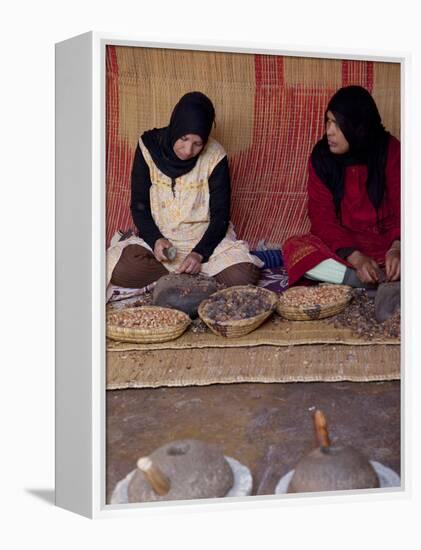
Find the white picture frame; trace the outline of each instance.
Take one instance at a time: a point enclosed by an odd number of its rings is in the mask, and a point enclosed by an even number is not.
[[[253,506],[253,498],[248,497],[229,502],[211,501],[116,506],[106,504],[105,490],[105,248],[105,50],[107,45],[115,45],[154,48],[166,48],[316,57],[397,62],[401,63],[402,100],[401,104],[403,176],[402,208],[406,205],[408,174],[405,161],[408,150],[406,139],[407,125],[406,101],[409,53],[386,55],[380,52],[284,50],[270,44],[252,48],[238,44],[220,43],[194,44],[145,42],[140,39],[90,32],[56,44],[56,505],[90,518],[98,518],[137,514],[146,508],[154,512],[169,506],[187,507],[193,505],[205,508],[211,506]],[[407,473],[406,415],[402,424],[402,487],[398,490],[381,491],[382,498],[400,498],[408,492]],[[378,499],[380,494],[365,494],[361,491],[354,494],[318,495],[310,498],[322,502],[326,499]],[[404,349],[402,344],[402,403],[406,400],[408,381]],[[272,496],[263,498],[269,505],[287,505],[290,499]],[[404,243],[408,238],[405,230]]]

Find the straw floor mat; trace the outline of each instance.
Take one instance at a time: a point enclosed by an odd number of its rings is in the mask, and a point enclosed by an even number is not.
[[[358,338],[347,329],[337,329],[326,321],[290,322],[274,318],[249,335],[235,339],[228,339],[207,333],[199,334],[188,331],[177,340],[160,344],[145,345],[107,341],[107,389],[171,386],[205,385],[221,383],[260,382],[350,381],[369,381],[392,380],[400,378],[400,349],[399,340],[370,340]]]
[[[244,348],[168,350],[134,351],[107,354],[107,389],[115,389],[149,387],[221,384],[245,382],[303,382],[318,381],[329,382],[346,380],[360,382],[400,379],[400,353],[399,346],[393,345],[354,346],[324,344],[326,345],[276,346],[263,346]]]
[[[170,350],[237,347],[249,347],[263,345],[284,346],[310,344],[342,344],[358,345],[381,344],[399,344],[399,339],[376,338],[370,339],[357,336],[348,328],[336,328],[329,320],[311,321],[286,321],[275,315],[250,334],[237,338],[227,338],[215,335],[208,330],[204,333],[196,333],[189,329],[180,338],[168,342],[151,344],[142,344],[119,342],[108,340],[106,349],[111,352],[118,351],[164,349]]]

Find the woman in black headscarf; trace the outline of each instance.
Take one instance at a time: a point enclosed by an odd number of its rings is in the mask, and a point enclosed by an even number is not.
[[[210,136],[215,117],[214,106],[207,96],[200,92],[191,92],[184,95],[174,108],[168,126],[143,133],[139,140],[135,155],[132,174],[131,212],[140,237],[133,237],[117,245],[108,256],[114,258],[109,267],[112,283],[119,286],[138,288],[144,287],[169,272],[196,274],[200,272],[214,277],[228,286],[239,284],[255,284],[259,276],[260,260],[250,254],[246,243],[236,240],[229,218],[230,210],[230,180],[227,156],[221,145]],[[168,252],[173,250],[177,251],[174,259]]]
[[[338,90],[330,100],[325,113],[325,134],[313,149],[309,163],[308,196],[308,209],[311,226],[311,234],[289,239],[283,247],[291,285],[303,276],[333,283],[344,283],[353,286],[375,286],[384,279],[396,282],[400,277],[400,143],[383,126],[376,104],[369,92],[360,86],[348,86]]]

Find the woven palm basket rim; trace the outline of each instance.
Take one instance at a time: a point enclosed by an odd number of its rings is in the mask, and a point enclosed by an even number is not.
[[[190,317],[185,313],[179,310],[157,306],[141,306],[139,307],[122,309],[120,313],[139,311],[139,309],[148,310],[155,310],[166,311],[174,313],[175,311],[180,318],[180,322],[173,326],[159,327],[152,329],[123,327],[107,324],[107,337],[114,340],[141,343],[151,343],[164,342],[175,339],[182,335],[191,322]],[[110,315],[114,315],[119,312],[112,311],[107,314],[107,322]]]
[[[312,289],[316,287],[294,287],[285,291],[278,299],[276,306],[276,310],[279,315],[290,320],[311,320],[320,319],[335,315],[343,311],[352,298],[352,288],[347,285],[322,284],[325,287],[329,286],[336,289],[341,288],[344,290],[344,298],[335,302],[323,305],[305,305],[301,304],[296,306],[286,305],[282,303],[286,293],[298,288],[304,288]]]
[[[257,328],[271,315],[275,308],[277,303],[277,295],[272,291],[259,287],[255,287],[247,285],[240,285],[231,287],[215,292],[207,299],[203,300],[199,306],[198,311],[199,316],[206,325],[217,335],[222,335],[228,337],[235,337],[245,335],[251,332]],[[250,291],[256,294],[264,294],[269,297],[271,303],[269,309],[262,312],[255,316],[244,319],[223,321],[219,322],[212,319],[205,314],[203,310],[206,306],[209,299],[217,295],[226,294],[233,290],[242,292],[244,290]]]

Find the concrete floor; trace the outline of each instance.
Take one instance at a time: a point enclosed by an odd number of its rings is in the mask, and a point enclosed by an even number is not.
[[[249,467],[254,478],[253,495],[272,494],[279,479],[295,465],[302,455],[315,447],[311,413],[313,407],[321,409],[326,415],[332,442],[355,446],[364,452],[368,458],[378,461],[400,473],[400,382],[379,382],[363,383],[339,382],[332,383],[254,384],[250,383],[189,387],[167,387],[151,389],[116,390],[107,392],[107,502],[116,483],[134,469],[138,458],[148,454],[163,444],[177,439],[194,438],[219,444],[224,453],[237,459]]]

